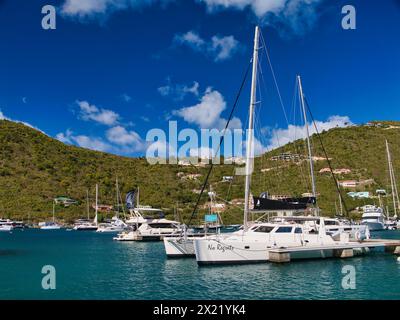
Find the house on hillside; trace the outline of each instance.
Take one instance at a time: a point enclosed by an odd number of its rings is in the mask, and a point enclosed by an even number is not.
[[[360,180],[358,183],[358,185],[363,186],[368,186],[375,183],[374,179],[367,179],[363,180]]]
[[[225,158],[224,160],[224,164],[231,164],[242,165],[246,163],[246,160],[242,158],[238,157],[228,157],[230,158]]]
[[[223,176],[222,182],[232,182],[234,178],[233,176]]]
[[[186,160],[179,160],[178,163],[179,166],[191,166],[191,164],[189,160],[185,159]]]
[[[347,195],[354,199],[370,198],[371,197],[370,192],[366,191],[362,191],[364,192],[348,192]]]
[[[342,174],[349,174],[351,173],[351,169],[345,168],[342,168],[338,169],[334,169],[333,172],[335,174],[341,175]]]
[[[333,173],[336,174],[340,175],[343,174],[347,174],[351,173],[351,169],[345,168],[342,168],[338,169],[333,169]],[[331,172],[330,168],[326,167],[319,170],[319,173],[329,173]]]
[[[55,197],[54,202],[57,204],[62,205],[66,207],[69,207],[67,206],[78,204],[78,201],[75,200],[64,196],[60,196],[56,198]]]
[[[356,188],[358,184],[358,181],[354,180],[346,180],[342,181],[339,181],[339,185],[344,188]]]
[[[386,190],[384,189],[377,189],[376,192],[377,196],[378,195],[386,196],[387,194]]]
[[[302,156],[298,154],[293,154],[289,152],[287,153],[282,153],[276,156],[271,157],[270,160],[275,161],[298,161],[302,159]]]
[[[111,205],[98,205],[97,208],[99,212],[111,212],[113,210],[113,206]],[[96,209],[96,205],[94,204],[93,203],[92,207],[95,211]]]
[[[182,176],[181,179],[194,180],[196,180],[202,176],[201,174],[187,174],[189,175]]]

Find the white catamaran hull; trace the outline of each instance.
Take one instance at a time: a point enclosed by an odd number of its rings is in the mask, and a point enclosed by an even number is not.
[[[60,230],[61,228],[61,226],[57,226],[59,225],[55,226],[43,226],[39,228],[42,230]]]
[[[194,238],[190,238],[178,237],[174,238],[170,237],[171,238],[164,238],[164,244],[165,250],[167,257],[186,257],[195,256],[194,243]]]
[[[222,243],[212,239],[208,240],[204,239],[193,242],[194,244],[196,259],[199,265],[218,264],[238,264],[261,263],[265,263],[269,261],[269,254],[272,249],[285,248],[287,246],[270,247],[264,242],[226,241]],[[291,259],[305,259],[328,258],[333,257],[333,250],[321,250],[321,246],[314,245],[315,250],[300,251],[300,250],[291,254]],[[287,247],[292,249],[297,247],[291,243]],[[299,244],[297,248],[303,248],[305,247]],[[313,248],[312,244],[307,248]]]

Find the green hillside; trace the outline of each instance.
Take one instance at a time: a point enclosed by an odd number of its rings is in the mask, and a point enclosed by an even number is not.
[[[85,216],[86,189],[90,189],[91,203],[94,197],[94,187],[97,182],[100,186],[100,204],[115,204],[115,180],[118,176],[121,191],[123,195],[130,189],[140,186],[140,199],[142,204],[163,208],[167,214],[173,215],[174,207],[178,204],[180,217],[187,219],[198,196],[193,190],[200,190],[208,168],[192,167],[184,167],[176,165],[151,165],[143,158],[130,158],[117,156],[66,145],[22,124],[1,120],[0,125],[0,217],[38,221],[51,216],[53,198],[64,195],[80,201],[80,205],[75,205],[65,208],[60,206],[56,208],[58,218],[66,221]],[[359,187],[355,190],[366,190],[374,192],[379,188],[387,189],[389,184],[386,158],[385,138],[390,144],[395,172],[400,176],[400,122],[378,122],[365,126],[333,129],[320,134],[332,163],[333,168],[350,168],[352,173],[342,176],[337,176],[339,180],[354,180],[374,179],[373,185]],[[298,195],[310,191],[308,165],[306,160],[299,164],[293,161],[272,161],[271,157],[287,152],[305,154],[304,141],[297,141],[256,158],[251,192],[256,195],[266,190],[273,194],[283,194]],[[243,198],[244,176],[235,176],[233,183],[221,182],[223,176],[233,175],[235,167],[231,165],[217,165],[212,173],[211,182],[219,197],[229,200]],[[327,166],[326,161],[315,161],[315,168],[319,198],[319,204],[324,214],[333,216],[338,198],[332,178],[329,174],[319,174],[319,170]],[[242,219],[242,213],[238,206],[230,205],[223,214],[224,223],[239,223]],[[349,209],[368,203],[378,202],[376,199],[354,201],[346,196],[346,203]],[[314,155],[323,157],[323,153],[317,137],[312,137]],[[191,180],[181,177],[193,173],[201,174],[200,178]],[[199,213],[204,213],[207,209],[201,208]],[[208,200],[205,194],[202,204]],[[269,170],[261,172],[261,168]]]

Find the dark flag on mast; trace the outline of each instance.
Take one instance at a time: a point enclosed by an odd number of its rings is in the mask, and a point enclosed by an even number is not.
[[[126,195],[126,206],[128,210],[130,209],[134,209],[135,207],[135,198],[137,191],[136,189],[129,191]]]

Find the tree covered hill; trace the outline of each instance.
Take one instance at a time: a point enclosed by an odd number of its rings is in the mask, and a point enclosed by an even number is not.
[[[94,200],[94,189],[97,182],[100,187],[100,203],[113,205],[116,201],[115,180],[118,177],[122,195],[133,188],[140,187],[140,203],[164,209],[167,214],[172,215],[176,206],[181,217],[187,222],[198,196],[195,190],[200,190],[209,167],[202,167],[170,165],[151,165],[143,158],[128,158],[66,145],[36,130],[19,123],[0,120],[0,217],[39,221],[51,216],[52,208],[52,201],[55,197],[64,195],[78,200],[80,204],[67,207],[57,206],[56,213],[58,218],[67,221],[86,216],[86,192],[89,188],[91,204]],[[400,122],[390,122],[373,122],[368,125],[334,129],[321,133],[321,138],[332,164],[333,168],[350,168],[352,173],[336,177],[341,181],[353,179],[359,181],[373,179],[373,184],[357,187],[356,190],[366,190],[374,193],[377,188],[388,189],[389,185],[385,145],[385,138],[390,143],[394,169],[400,176]],[[307,160],[295,161],[271,160],[271,158],[285,152],[296,154],[305,155],[305,141],[299,140],[256,158],[251,191],[256,195],[266,190],[273,194],[299,195],[310,190],[310,178]],[[211,183],[218,196],[228,201],[243,199],[244,176],[235,176],[233,182],[222,182],[222,176],[234,176],[234,165],[215,165],[211,177]],[[335,201],[338,202],[338,196],[330,173],[320,174],[319,170],[328,166],[325,160],[314,161],[319,205],[325,215],[335,215]],[[239,205],[228,205],[222,215],[225,223],[239,223],[242,219],[242,212]],[[346,204],[349,209],[368,203],[377,203],[377,199],[361,200],[352,200],[346,196]],[[321,157],[325,156],[318,139],[315,134],[312,138],[314,156]],[[206,212],[206,208],[200,207],[199,218]],[[202,200],[202,205],[208,200],[206,193]],[[190,174],[200,174],[192,179],[188,178]],[[387,197],[388,205],[392,204]],[[342,190],[344,194],[350,190]]]

